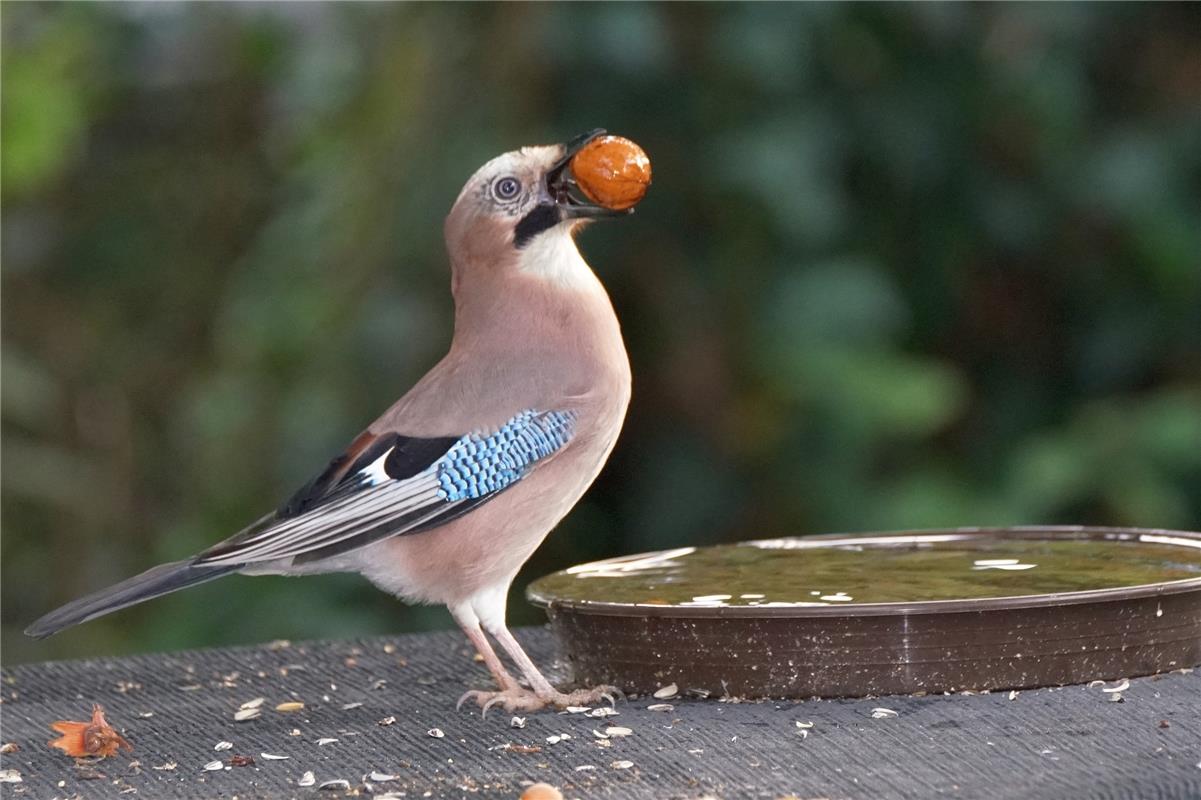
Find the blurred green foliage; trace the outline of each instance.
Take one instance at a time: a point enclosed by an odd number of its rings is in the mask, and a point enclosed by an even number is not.
[[[484,160],[518,145],[559,141],[598,124],[640,141],[654,159],[656,185],[633,219],[588,230],[581,245],[615,297],[635,367],[635,396],[625,432],[597,486],[536,555],[518,582],[581,560],[677,545],[832,531],[1034,522],[1196,527],[1201,516],[1201,49],[1198,5],[1044,4],[777,5],[65,4],[5,4],[3,16],[3,653],[6,661],[299,637],[341,636],[450,625],[444,609],[406,609],[355,577],[227,579],[91,623],[41,644],[22,639],[20,628],[51,607],[161,561],[185,556],[243,526],[300,484],[438,359],[449,340],[451,307],[439,224],[463,182]],[[514,622],[535,622],[539,613],[515,601]]]

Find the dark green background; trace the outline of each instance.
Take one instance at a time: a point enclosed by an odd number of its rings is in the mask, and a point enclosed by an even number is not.
[[[341,636],[451,625],[444,609],[408,609],[354,577],[227,579],[89,624],[39,644],[18,631],[50,607],[154,564],[198,551],[276,505],[436,361],[449,342],[451,309],[440,223],[463,182],[486,159],[522,144],[557,142],[596,125],[633,137],[652,155],[656,183],[633,219],[588,229],[580,244],[611,292],[627,333],[636,386],[627,428],[598,484],[531,561],[518,582],[585,559],[686,544],[819,532],[985,524],[1074,523],[1196,527],[1201,519],[1201,115],[1201,16],[1196,5],[679,5],[7,4],[3,12],[3,652],[6,662],[272,639]],[[512,620],[533,623],[540,614],[516,599]]]

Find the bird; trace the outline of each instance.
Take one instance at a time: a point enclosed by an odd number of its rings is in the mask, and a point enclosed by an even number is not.
[[[631,399],[631,369],[619,322],[607,292],[576,246],[576,233],[593,220],[626,215],[576,197],[569,167],[574,154],[606,131],[597,128],[562,144],[524,147],[489,160],[467,181],[446,218],[444,232],[454,303],[454,332],[448,352],[429,372],[282,505],[236,534],[187,559],[162,565],[62,606],[30,624],[25,633],[38,639],[119,609],[227,575],[299,575],[356,571],[377,587],[408,602],[445,605],[494,678],[497,689],[468,691],[458,701],[515,712],[612,702],[619,691],[610,685],[560,691],[545,677],[506,626],[506,595],[519,569],[592,484],[615,446]],[[517,667],[524,685],[508,671],[489,641],[491,636]]]

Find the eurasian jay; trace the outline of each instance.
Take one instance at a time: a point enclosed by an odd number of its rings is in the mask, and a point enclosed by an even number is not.
[[[71,602],[34,622],[25,633],[38,638],[136,603],[235,572],[249,575],[359,572],[379,588],[412,602],[446,605],[498,683],[499,691],[472,691],[459,698],[516,712],[593,703],[617,691],[607,686],[562,693],[548,682],[506,627],[506,594],[520,567],[593,482],[615,445],[630,400],[631,374],[619,324],[604,288],[576,247],[573,236],[586,221],[618,213],[574,198],[567,170],[574,153],[604,131],[597,130],[562,145],[528,147],[491,159],[466,182],[445,223],[444,232],[451,268],[455,312],[453,341],[445,358],[276,511],[194,557],[156,567],[116,585]],[[529,683],[526,689],[507,671],[484,634],[493,636]]]

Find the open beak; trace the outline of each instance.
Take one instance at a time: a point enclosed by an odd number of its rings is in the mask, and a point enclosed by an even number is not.
[[[562,219],[590,219],[620,217],[632,213],[633,208],[619,211],[606,208],[589,202],[572,193],[579,190],[576,183],[569,175],[569,166],[575,155],[590,142],[607,132],[603,129],[595,129],[570,140],[564,144],[564,156],[548,170],[545,177],[546,194],[558,208]]]

